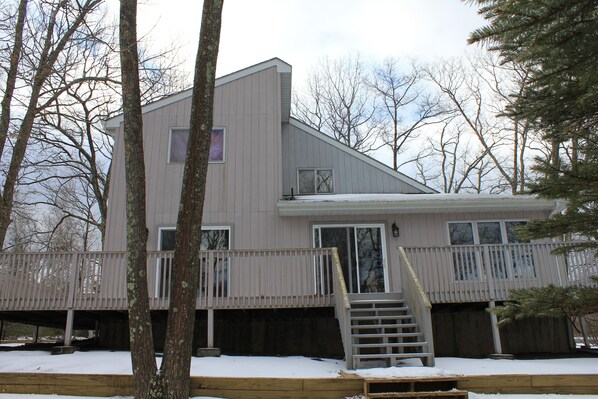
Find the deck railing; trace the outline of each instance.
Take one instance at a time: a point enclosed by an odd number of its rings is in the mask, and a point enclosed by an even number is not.
[[[572,245],[568,243],[524,243],[526,244],[474,245],[431,247],[416,247],[404,248],[405,254],[413,267],[432,303],[469,302],[483,302],[507,299],[510,289],[538,287],[551,285],[560,286],[597,284],[589,277],[598,275],[598,261],[594,256],[594,251],[588,250],[557,255],[552,251]]]
[[[332,256],[333,263],[332,267],[333,277],[333,285],[336,295],[334,296],[336,317],[339,323],[339,327],[347,366],[349,369],[353,369],[353,347],[351,325],[351,304],[343,275],[342,268],[338,254],[337,249],[333,247],[333,258]]]
[[[283,249],[271,250],[202,251],[199,275],[200,282],[197,299],[197,309],[206,309],[306,307],[333,306],[332,249]],[[124,252],[88,252],[84,253],[0,253],[0,310],[123,310],[127,308],[125,275],[126,261]],[[147,264],[150,307],[154,309],[166,309],[168,305],[173,256],[172,252],[149,252]]]
[[[435,365],[433,334],[431,311],[432,306],[429,299],[424,290],[419,279],[408,258],[403,248],[399,248],[399,254],[403,264],[400,270],[400,274],[402,285],[404,298],[416,319],[426,342],[429,355],[424,360],[424,365],[431,367]]]

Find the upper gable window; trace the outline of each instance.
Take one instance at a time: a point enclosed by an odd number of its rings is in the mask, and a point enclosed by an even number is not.
[[[298,169],[298,188],[299,194],[330,194],[334,193],[334,188],[333,173],[332,169]]]
[[[189,128],[172,128],[170,132],[169,149],[169,154],[168,163],[184,163],[187,149],[189,134]],[[216,128],[212,129],[209,158],[209,162],[224,162],[224,142],[225,130],[222,128]]]

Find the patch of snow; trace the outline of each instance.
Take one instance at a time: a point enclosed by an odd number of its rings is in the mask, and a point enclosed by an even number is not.
[[[405,360],[397,367],[348,370],[344,361],[331,359],[312,359],[298,356],[282,357],[238,356],[222,356],[218,358],[210,357],[192,359],[191,372],[192,376],[225,377],[317,378],[335,378],[350,374],[366,377],[401,377],[467,375],[510,374],[598,374],[598,358],[571,358],[524,360],[469,359],[444,357],[436,358],[436,367],[418,367],[421,363],[417,360]],[[2,351],[0,355],[0,373],[4,372],[86,374],[132,374],[130,352],[120,351],[116,352],[104,351],[77,352],[69,355],[53,356],[43,351]],[[162,358],[157,358],[158,364]]]
[[[516,395],[494,394],[478,394],[469,392],[468,397],[470,399],[594,399],[598,398],[598,395],[568,395],[546,394],[520,394]]]
[[[519,360],[515,360],[471,359],[444,357],[440,357],[436,359],[436,367],[440,367],[450,373],[465,375],[513,374],[598,374],[598,358],[569,358],[547,359]]]

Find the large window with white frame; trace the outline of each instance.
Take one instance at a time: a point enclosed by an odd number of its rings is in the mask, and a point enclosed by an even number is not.
[[[200,266],[199,287],[200,293],[204,293],[208,286],[207,280],[208,268],[212,266],[214,278],[213,285],[215,293],[220,296],[226,296],[228,292],[228,259],[222,256],[215,256],[211,265],[208,264],[208,258],[202,258],[202,262]],[[202,227],[201,237],[200,250],[205,251],[217,251],[230,249],[230,227],[226,226],[211,226],[209,227]],[[156,295],[161,298],[165,298],[169,297],[170,289],[172,256],[162,256],[157,267],[156,286]],[[159,231],[158,250],[163,251],[173,251],[175,247],[175,235],[176,231],[174,227],[160,227]]]
[[[169,143],[168,162],[173,164],[180,163],[184,163],[186,157],[189,135],[189,128],[171,128],[170,131]],[[209,156],[209,162],[213,163],[224,162],[225,156],[225,128],[212,128]]]
[[[452,252],[455,280],[476,280],[481,278],[484,274],[481,268],[492,273],[492,277],[499,279],[535,277],[535,269],[533,255],[528,246],[516,245],[530,242],[520,238],[516,231],[518,227],[525,225],[527,221],[517,220],[511,221],[462,221],[448,222],[449,243],[453,246],[458,246]],[[480,245],[488,247],[483,249]]]
[[[298,184],[298,194],[302,195],[319,194],[334,194],[334,185],[333,170],[328,168],[299,168],[297,172]]]

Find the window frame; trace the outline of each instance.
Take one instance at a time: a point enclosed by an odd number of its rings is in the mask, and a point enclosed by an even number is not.
[[[499,223],[501,231],[501,244],[488,244],[491,245],[504,245],[509,244],[506,223],[511,222],[520,222],[529,223],[529,219],[521,218],[519,219],[482,219],[450,220],[446,222],[446,233],[448,240],[448,245],[454,246],[451,244],[450,229],[450,223],[468,223],[472,224],[472,227],[474,243],[468,245],[486,245],[484,244],[480,244],[478,225],[478,223]]]
[[[297,195],[331,195],[336,193],[336,185],[334,169],[331,167],[298,167],[296,173],[297,191]],[[330,171],[331,174],[332,188],[331,192],[317,192],[317,171]],[[313,173],[314,191],[313,193],[301,193],[300,188],[300,173],[303,171],[310,171]]]
[[[174,126],[169,128],[168,140],[167,165],[184,165],[185,159],[182,161],[171,161],[172,149],[172,139],[173,131],[185,130],[189,133],[189,127],[184,127]],[[212,131],[217,130],[222,130],[223,139],[222,160],[208,160],[208,164],[224,164],[226,161],[226,150],[227,146],[226,142],[227,138],[227,130],[225,127],[215,126],[212,129]],[[186,148],[185,153],[186,155]]]
[[[228,231],[228,248],[221,250],[223,251],[227,251],[231,250],[232,246],[232,226],[228,225],[202,225],[201,231],[218,230],[224,230]],[[160,290],[161,284],[159,284],[161,277],[161,271],[160,258],[156,261],[158,262],[155,273],[155,287],[154,294],[156,298],[161,298]],[[176,231],[176,226],[159,226],[158,228],[157,251],[164,251],[161,249],[162,245],[162,231]]]
[[[228,235],[229,237],[228,248],[224,250],[231,250],[232,246],[232,226],[228,225],[202,225],[201,231],[216,230],[228,230]],[[167,230],[172,230],[176,231],[176,226],[158,226],[158,230],[157,251],[162,251],[161,247],[162,243],[162,231]]]
[[[482,219],[476,220],[472,219],[462,220],[450,220],[446,222],[446,232],[449,246],[459,247],[493,245],[512,245],[529,243],[530,241],[524,242],[510,243],[508,239],[508,234],[506,224],[511,222],[528,224],[530,219],[522,218],[511,218],[509,219]],[[450,227],[451,223],[467,223],[472,224],[473,244],[459,245],[451,244]],[[478,223],[500,223],[501,243],[495,244],[481,244],[479,234]],[[504,278],[526,278],[531,276],[527,275],[518,276],[515,272],[517,268],[510,252],[511,259],[504,259]],[[475,259],[475,267],[477,272],[475,280],[480,278],[484,279],[484,273],[482,269],[482,259],[478,259],[479,254],[477,252],[471,252]],[[533,258],[533,254],[531,254],[531,269],[535,278],[536,272]],[[473,279],[458,279],[455,273],[454,282],[463,282],[470,281]],[[457,271],[453,263],[453,273]],[[521,255],[518,251],[517,255]]]

